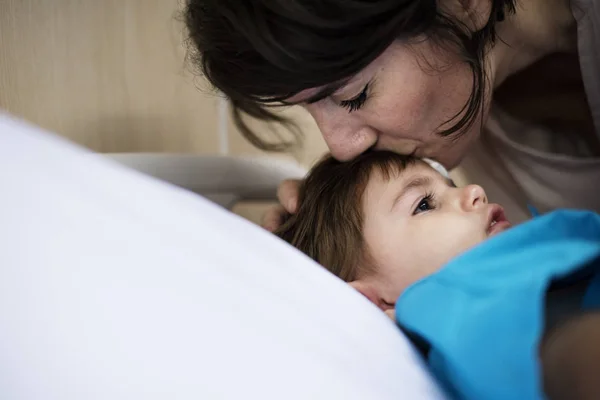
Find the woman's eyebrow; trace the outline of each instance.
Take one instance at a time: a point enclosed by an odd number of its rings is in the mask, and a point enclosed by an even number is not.
[[[313,104],[318,102],[332,95],[344,85],[342,85],[338,87],[330,86],[332,87],[327,87],[316,93],[316,94],[305,100],[305,103],[309,104]]]
[[[392,204],[392,209],[397,204],[408,194],[415,189],[419,189],[433,185],[433,179],[428,176],[417,176],[411,180],[405,185],[404,185],[402,189],[394,200]]]
[[[344,80],[331,84],[325,86],[318,91],[314,94],[305,99],[301,99],[293,101],[281,101],[285,105],[296,105],[302,103],[313,104],[322,100],[332,95],[336,92],[342,88],[347,85],[351,78],[349,78]]]

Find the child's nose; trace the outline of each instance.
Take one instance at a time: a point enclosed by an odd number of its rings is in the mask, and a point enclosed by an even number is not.
[[[463,188],[462,205],[463,209],[469,211],[473,210],[478,209],[488,203],[485,191],[481,186],[472,184],[467,186]]]

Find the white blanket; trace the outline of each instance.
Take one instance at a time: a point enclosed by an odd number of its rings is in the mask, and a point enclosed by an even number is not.
[[[131,171],[30,126],[0,115],[0,398],[5,399],[49,400],[230,399],[437,399],[443,397],[425,371],[421,361],[394,324],[364,298],[291,247],[258,228],[194,194]]]

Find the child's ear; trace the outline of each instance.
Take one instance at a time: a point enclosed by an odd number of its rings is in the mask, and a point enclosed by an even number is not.
[[[374,304],[382,310],[387,311],[391,306],[385,302],[377,289],[375,285],[367,281],[359,280],[355,281],[349,282],[349,285],[359,292],[368,299]]]

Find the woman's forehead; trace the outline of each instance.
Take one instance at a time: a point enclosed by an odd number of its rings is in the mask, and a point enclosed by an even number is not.
[[[314,103],[334,94],[336,92],[345,87],[354,77],[349,78],[345,79],[332,83],[317,87],[305,89],[298,93],[286,99],[285,99],[284,103],[294,104],[305,103],[309,104]]]
[[[336,92],[342,86],[335,86],[331,85],[318,88],[307,89],[285,100],[284,99],[284,103],[292,104],[298,104],[302,103],[307,104],[312,104],[322,100],[330,96]]]

